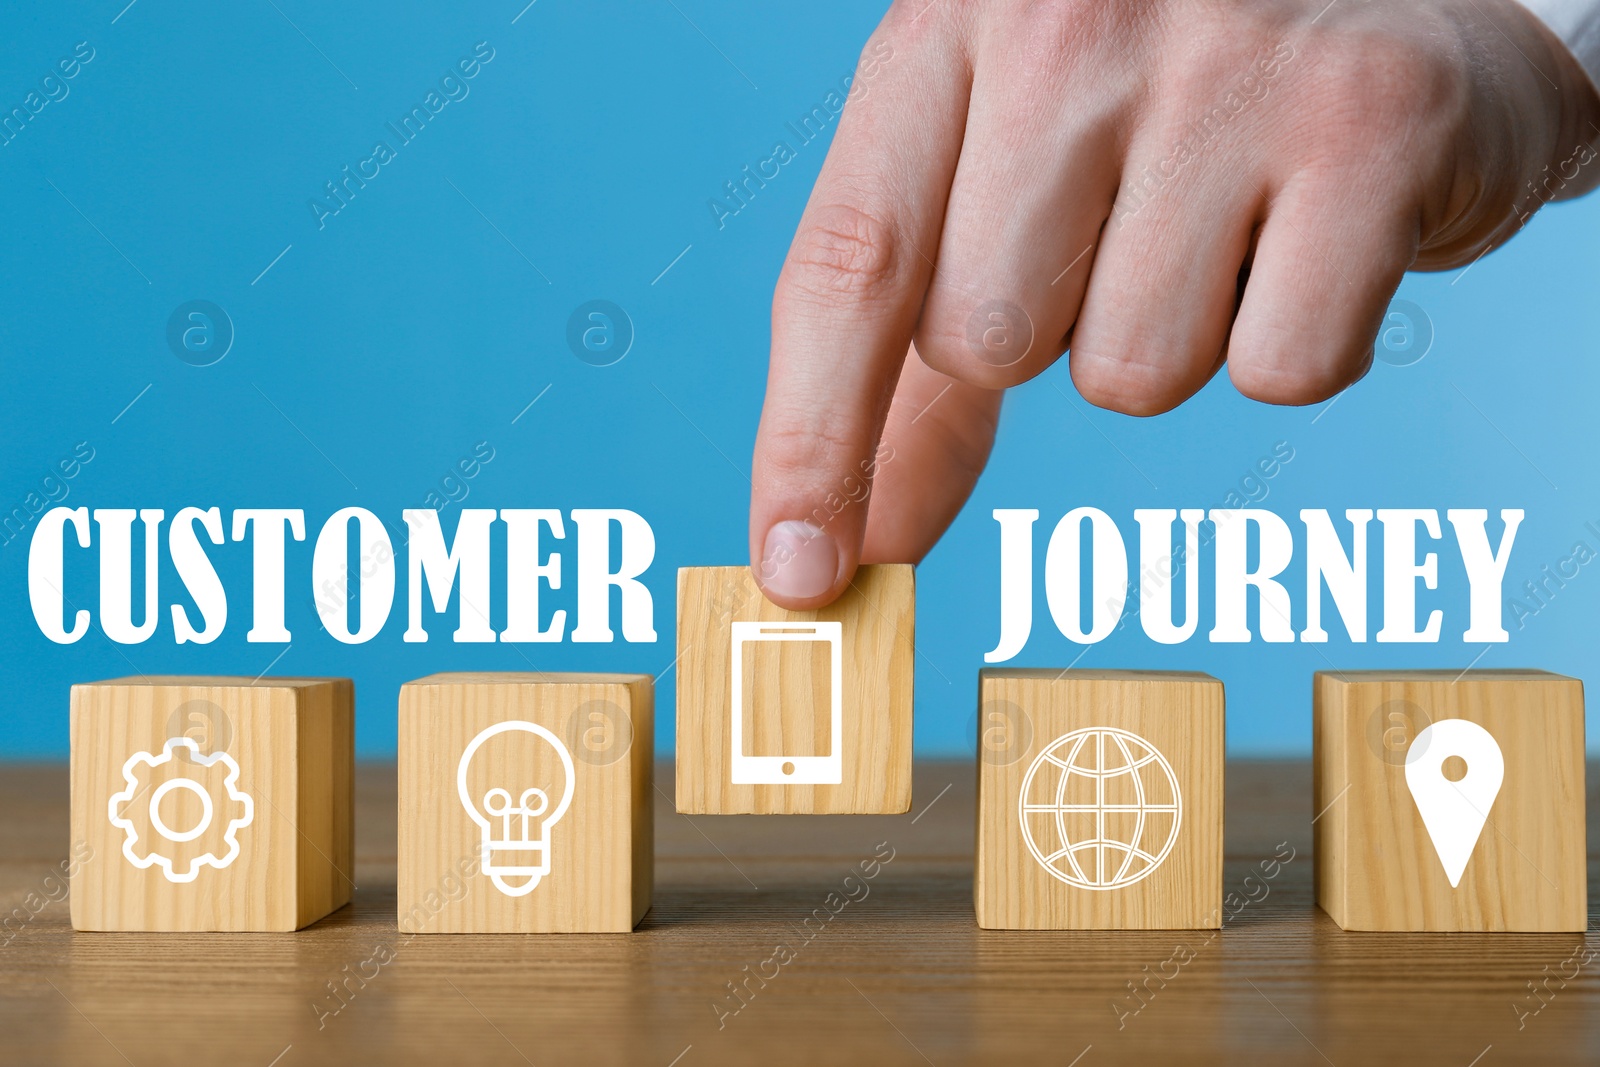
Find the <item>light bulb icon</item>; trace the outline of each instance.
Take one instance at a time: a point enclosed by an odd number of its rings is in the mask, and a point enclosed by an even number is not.
[[[567,747],[557,735],[541,725],[516,719],[492,724],[475,736],[465,749],[458,765],[458,792],[461,803],[480,831],[480,867],[502,893],[515,898],[530,894],[551,870],[550,832],[567,812],[574,794],[575,768]],[[518,782],[495,784],[477,794],[468,777],[480,782],[491,781],[522,761],[506,758],[518,754],[509,741],[493,741],[517,733],[533,735],[554,750],[562,766],[560,797],[551,807],[551,794],[556,791],[529,785],[514,792],[505,785],[522,785]]]

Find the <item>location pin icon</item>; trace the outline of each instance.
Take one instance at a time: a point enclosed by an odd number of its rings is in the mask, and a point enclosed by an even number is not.
[[[1504,780],[1504,759],[1499,745],[1488,731],[1473,722],[1458,718],[1438,720],[1419,733],[1406,752],[1405,779],[1452,887],[1457,887]],[[1454,755],[1466,761],[1466,775],[1458,781],[1447,780],[1443,772],[1443,762]]]

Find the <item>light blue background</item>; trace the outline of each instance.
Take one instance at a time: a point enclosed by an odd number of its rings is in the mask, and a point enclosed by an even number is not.
[[[522,5],[237,3],[114,0],[13,12],[0,48],[0,104],[8,112],[81,40],[98,54],[0,155],[3,272],[0,509],[15,507],[80,440],[96,455],[69,484],[68,506],[141,507],[304,507],[309,539],[288,552],[290,646],[249,644],[249,543],[210,549],[231,597],[228,631],[212,646],[174,645],[168,605],[180,588],[165,561],[160,631],[145,645],[113,646],[96,627],[78,645],[54,646],[38,632],[27,605],[27,536],[0,549],[0,755],[64,757],[69,683],[134,673],[245,673],[274,673],[355,677],[361,754],[393,753],[398,684],[435,669],[664,670],[674,660],[674,568],[745,560],[748,463],[764,381],[772,283],[825,150],[814,142],[719,232],[706,202],[848,75],[878,12],[844,0],[798,5],[540,0],[512,23]],[[1526,234],[1464,273],[1408,278],[1401,294],[1425,308],[1438,334],[1428,357],[1408,368],[1383,365],[1329,408],[1273,409],[1238,397],[1224,375],[1175,413],[1140,421],[1088,407],[1061,366],[1010,395],[995,456],[969,507],[919,572],[916,744],[923,755],[969,752],[976,670],[998,634],[997,506],[1040,508],[1039,549],[1060,514],[1085,503],[1106,509],[1130,535],[1134,507],[1215,507],[1280,440],[1295,449],[1262,503],[1292,521],[1301,507],[1526,507],[1508,573],[1508,593],[1566,554],[1600,513],[1595,458],[1600,201],[1547,210]],[[652,522],[659,544],[650,576],[660,640],[654,645],[454,646],[440,617],[426,646],[403,644],[405,574],[386,630],[368,645],[342,646],[322,632],[309,602],[310,553],[317,528],[339,506],[366,506],[396,530],[454,464],[486,439],[497,456],[471,484],[468,507],[631,507]],[[1078,665],[1207,670],[1228,683],[1230,749],[1237,753],[1308,753],[1311,678],[1316,669],[1468,665],[1483,649],[1461,643],[1467,587],[1446,528],[1439,592],[1420,599],[1445,611],[1444,640],[1435,646],[1350,645],[1334,621],[1329,645],[1209,645],[1209,597],[1197,640],[1159,647],[1134,625],[1084,653]],[[306,202],[370,147],[480,39],[497,51],[470,86],[319,232]],[[1590,678],[1600,580],[1587,568],[1479,666],[1536,666]],[[168,314],[188,299],[212,299],[232,316],[238,339],[220,364],[200,369],[176,359],[164,340]],[[576,360],[564,341],[570,311],[596,297],[624,306],[638,333],[629,356],[603,369]],[[1066,665],[1082,651],[1055,632],[1040,600],[1033,639],[1014,665]],[[670,752],[674,675],[658,687],[659,747]],[[68,595],[95,609],[94,567],[72,567]],[[1298,562],[1286,578],[1302,615]],[[571,607],[571,572],[556,605]]]

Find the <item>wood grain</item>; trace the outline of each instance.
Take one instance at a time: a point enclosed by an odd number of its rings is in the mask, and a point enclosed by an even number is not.
[[[790,612],[765,600],[747,567],[680,568],[678,577],[677,802],[681,812],[701,814],[765,813],[860,814],[905,812],[910,804],[915,597],[913,568],[908,565],[862,566],[849,591],[826,609]],[[839,623],[842,634],[842,716],[840,784],[735,784],[732,779],[733,654],[735,622],[784,623]],[[753,642],[741,644],[743,750],[749,755],[825,756],[831,754],[831,675],[825,647],[816,642]]]
[[[986,929],[1199,929],[1222,924],[1223,683],[1203,673],[988,668],[980,674],[979,809],[974,898],[978,923]],[[1066,845],[1097,841],[1137,843],[1144,855],[1102,844],[1067,850]],[[1135,767],[1135,772],[1098,778],[1080,769]]]
[[[460,673],[433,675],[402,686],[399,715],[399,820],[398,923],[407,933],[627,932],[649,909],[653,872],[653,682],[649,675],[594,674]],[[548,828],[549,872],[522,896],[503,892],[479,863],[484,832],[463,805],[458,789],[458,768],[469,744],[485,729],[512,720],[545,726],[567,751],[573,767],[571,807]],[[491,737],[468,760],[468,788],[482,815],[484,793],[498,787],[517,799],[528,786],[546,791],[547,813],[555,811],[570,779],[550,740],[516,730]],[[514,891],[530,883],[528,877],[502,875],[502,882]]]
[[[154,676],[75,685],[71,690],[72,841],[93,854],[72,876],[73,923],[82,930],[289,931],[307,925],[350,901],[353,865],[353,684],[347,679],[187,677]],[[175,874],[194,873],[192,881],[172,881],[159,863],[140,869],[123,854],[126,832],[109,821],[108,803],[126,788],[123,765],[139,751],[161,759],[170,738],[192,737],[202,758],[223,752],[238,764],[237,791],[251,798],[250,821],[237,827],[243,802],[228,803],[226,764],[202,765],[181,745],[157,766],[133,766],[138,782],[121,811],[138,833],[135,856],[166,855]],[[163,787],[176,778],[197,782],[213,799],[209,826],[188,842],[164,841],[150,823],[150,811],[179,836],[202,826],[205,804],[194,787]],[[192,863],[206,852],[224,861],[230,853],[230,827],[238,855],[223,866]]]
[[[976,774],[972,760],[917,763],[915,810],[899,817],[688,817],[656,805],[659,874],[654,906],[635,933],[577,937],[408,937],[395,930],[396,769],[393,764],[357,768],[357,884],[352,904],[296,935],[74,933],[60,876],[70,864],[66,766],[0,766],[0,1064],[100,1067],[214,1064],[291,1067],[326,1064],[649,1065],[1054,1065],[1162,1064],[1405,1065],[1592,1064],[1600,1019],[1600,934],[1346,934],[1314,906],[1310,857],[1313,814],[1309,762],[1228,762],[1224,928],[1214,932],[982,931],[972,920]],[[809,941],[801,927],[887,841],[895,857]],[[795,956],[730,1018],[714,1010],[783,943]],[[1195,954],[1173,979],[1153,978],[1181,943]],[[1259,866],[1285,843],[1296,852],[1270,880]],[[1600,877],[1600,836],[1590,819],[1590,877]],[[1599,774],[1590,773],[1590,812],[1600,809]],[[671,763],[658,766],[659,781],[672,782]]]
[[[1315,681],[1316,806],[1327,811],[1317,825],[1318,897],[1320,905],[1346,930],[1582,932],[1586,923],[1584,772],[1584,707],[1581,681],[1541,671],[1318,672]],[[1411,741],[1432,722],[1459,717],[1486,728],[1499,745],[1505,764],[1504,780],[1458,886],[1452,888],[1405,779],[1405,755]]]

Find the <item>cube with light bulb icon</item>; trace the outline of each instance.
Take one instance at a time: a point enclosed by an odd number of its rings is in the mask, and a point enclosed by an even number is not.
[[[401,690],[399,716],[399,821],[398,924],[407,933],[559,933],[631,931],[649,908],[653,865],[653,680],[649,675],[517,673],[440,673],[408,683]]]

